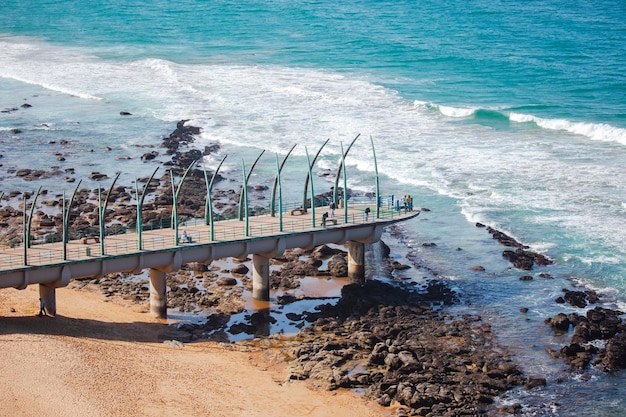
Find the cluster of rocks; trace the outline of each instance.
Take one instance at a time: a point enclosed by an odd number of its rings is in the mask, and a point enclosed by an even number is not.
[[[530,251],[528,246],[522,244],[513,238],[500,231],[497,230],[487,226],[487,230],[492,236],[495,239],[505,246],[515,248],[514,250],[504,250],[502,256],[508,259],[516,268],[524,270],[531,270],[534,264],[542,266],[549,265],[554,262],[546,256],[533,251]],[[484,227],[486,226],[480,223],[476,223],[476,227]]]
[[[99,234],[98,197],[99,189],[91,190],[84,188],[78,190],[72,204],[68,229],[70,239],[74,239]],[[131,186],[117,186],[108,191],[109,197],[104,219],[106,235],[122,233],[129,227],[136,227],[137,210],[131,194],[135,188]],[[186,126],[184,120],[178,123],[176,130],[163,140],[163,146],[167,148],[172,160],[164,164],[171,166],[177,175],[182,173],[191,163],[210,153],[219,151],[219,145],[207,146],[203,153],[196,149],[180,150],[181,145],[188,145],[200,131],[199,127]],[[144,203],[142,214],[142,219],[144,230],[169,224],[171,220],[169,211],[160,208],[172,205],[172,197],[170,173],[166,172],[160,179],[155,178],[146,188],[146,193],[154,193],[154,198]],[[193,217],[202,217],[204,213],[206,189],[204,170],[194,169],[189,173],[184,185],[184,191],[178,203],[178,210],[181,221]],[[38,210],[34,213],[33,224],[37,226],[32,236],[32,244],[53,242],[62,240],[62,230],[63,220],[61,212],[55,215],[48,214],[43,210]],[[0,223],[6,228],[3,232],[0,243],[12,246],[21,245],[23,238],[23,211],[8,205],[0,209]],[[27,180],[36,180],[58,174],[57,172],[24,168],[15,171],[15,175]],[[61,207],[63,197],[60,193],[47,199],[48,190],[41,190],[42,198],[37,203],[49,207]],[[17,198],[29,200],[33,193],[22,193],[18,191],[11,191],[5,198],[11,200]],[[228,201],[232,200],[229,206],[235,206],[238,200],[224,192],[224,198],[220,205],[222,209],[228,208]],[[99,181],[109,178],[105,173],[93,172],[87,176],[93,180]],[[140,178],[139,183],[147,183],[148,178]],[[217,182],[223,177],[216,177]],[[213,177],[209,172],[209,180]]]
[[[168,308],[177,310],[181,312],[194,312],[215,307],[216,312],[230,314],[244,311],[244,304],[241,296],[245,287],[252,284],[244,277],[240,277],[244,286],[237,286],[238,282],[236,279],[224,279],[222,275],[231,272],[202,264],[183,265],[180,271],[169,273],[167,279],[169,288],[168,295]],[[73,280],[71,284],[72,288],[97,289],[106,297],[119,298],[148,307],[150,294],[149,293],[150,284],[146,277],[137,277],[128,273],[114,273],[98,278],[86,278]],[[187,337],[186,341],[192,339]]]
[[[12,113],[19,110],[19,108],[17,107],[9,107],[11,108],[6,108],[2,110],[0,110],[0,113]],[[31,108],[33,106],[27,103],[23,103],[20,107],[23,109]],[[20,132],[16,132],[14,133],[18,133]],[[18,129],[13,129],[16,130]]]
[[[561,358],[568,362],[573,369],[584,370],[591,364],[606,372],[626,369],[626,325],[620,317],[623,312],[597,306],[593,309],[587,311],[586,315],[558,313],[555,317],[545,319],[546,324],[550,325],[555,331],[568,333],[573,328],[573,332],[569,344],[562,347],[559,351],[546,346],[546,350],[553,358]],[[504,250],[503,255],[517,268],[524,270],[531,270],[534,264],[542,266],[552,264],[552,260],[540,254],[527,250],[528,246],[523,245],[504,233],[488,227],[489,233],[503,245],[516,248],[513,250]],[[582,309],[599,301],[599,295],[594,290],[575,291],[563,289],[564,294],[555,300],[559,304],[567,304]],[[519,280],[532,280],[532,276],[523,276]],[[545,278],[552,278],[547,274],[540,274]],[[486,227],[478,222],[476,227]]]
[[[547,346],[546,350],[553,358],[560,358],[568,362],[573,369],[580,370],[586,369],[590,364],[605,372],[611,372],[626,369],[626,323],[619,317],[625,314],[621,311],[597,306],[592,309],[587,310],[584,315],[559,313],[552,318],[548,318],[544,321],[558,332],[569,333],[573,329],[569,344],[562,346],[559,352]],[[557,298],[557,302],[563,303],[567,302],[574,307],[585,308],[588,304],[597,302],[598,296],[594,291],[571,291],[564,288],[565,296]]]
[[[99,220],[97,200],[94,196],[99,190],[79,189],[75,196],[69,218],[68,229],[69,239],[75,239],[99,234]],[[54,196],[54,199],[43,199],[37,203],[43,206],[59,208],[57,214],[51,214],[42,209],[34,211],[33,223],[34,228],[31,236],[32,244],[57,242],[62,240],[63,215],[60,208],[62,204],[62,196]],[[136,207],[125,205],[132,199],[125,187],[119,186],[110,191],[111,199],[117,203],[114,208],[105,210],[105,235],[124,233],[128,225],[134,225],[136,217]],[[1,237],[1,243],[11,246],[20,245],[23,239],[23,212],[9,205],[0,209],[0,224],[5,227]],[[46,195],[48,190],[42,190],[42,196]],[[154,210],[158,215],[162,216],[161,212]],[[151,214],[147,213],[146,217],[151,218]],[[12,192],[11,195],[19,195]]]
[[[220,148],[218,144],[206,145],[203,151],[190,146],[201,131],[199,127],[186,125],[188,120],[182,120],[177,123],[176,129],[162,140],[161,147],[166,148],[165,154],[171,158],[162,165],[169,167],[159,178],[154,178],[147,184],[149,178],[141,178],[137,181],[145,186],[145,192],[151,194],[151,198],[145,201],[142,210],[142,225],[144,230],[166,226],[171,222],[171,211],[161,209],[172,205],[173,199],[171,186],[172,174],[176,176],[175,180],[180,181],[183,175],[192,164],[205,156],[219,152]],[[106,235],[123,232],[127,228],[136,228],[137,209],[132,196],[136,187],[120,185],[108,191],[110,195],[104,219]],[[70,239],[99,234],[99,217],[97,213],[98,190],[80,189],[72,205],[69,228]],[[177,210],[180,221],[204,217],[205,213],[206,179],[204,170],[195,167],[187,172],[182,190],[177,201]],[[35,214],[34,221],[41,226],[32,236],[32,244],[60,241],[62,237],[62,214],[50,215],[39,209]],[[23,212],[6,206],[6,210],[0,211],[0,224],[7,224],[7,232],[0,237],[0,244],[11,246],[21,245],[23,237]],[[240,190],[226,189],[215,189],[213,192],[215,215],[217,219],[228,219],[237,217],[240,198]],[[64,171],[54,170],[36,170],[25,168],[12,171],[15,175],[30,181],[74,172],[74,168],[68,168]],[[63,196],[58,194],[48,200],[40,199],[37,203],[51,207],[61,207]],[[256,193],[251,200],[265,200],[263,193],[269,189],[266,185],[250,186],[250,190]],[[13,190],[3,198],[12,201],[17,198],[29,199],[31,194]],[[109,178],[105,173],[93,172],[87,176],[94,181],[101,181]],[[263,215],[266,209],[257,205],[249,209],[249,215]],[[157,158],[159,154],[158,150],[143,154],[141,159],[147,161]],[[213,181],[217,184],[225,179],[218,174]],[[207,171],[208,181],[212,180],[215,174]],[[64,176],[65,181],[73,182],[75,178]],[[46,195],[48,190],[42,190],[42,196]],[[62,140],[61,144],[67,144],[68,140]],[[131,115],[122,111],[120,115]],[[321,200],[324,196],[315,196]]]
[[[501,352],[496,345],[494,336],[489,325],[476,316],[453,317],[430,307],[433,294],[444,295],[440,302],[448,304],[455,301],[455,295],[448,289],[433,290],[434,287],[447,287],[443,281],[433,281],[419,291],[406,286],[386,284],[378,281],[367,281],[365,285],[351,284],[343,287],[341,300],[334,306],[329,304],[319,307],[319,311],[309,315],[308,320],[316,319],[313,325],[301,330],[297,336],[298,344],[293,350],[294,360],[290,363],[289,374],[291,379],[311,379],[316,385],[331,390],[341,388],[364,388],[366,397],[374,399],[382,406],[399,406],[399,414],[427,416],[469,416],[482,415],[491,408],[497,395],[515,386],[537,383],[524,378],[507,353]],[[521,409],[517,404],[512,410]]]
[[[15,171],[15,176],[19,177],[27,181],[32,181],[45,178],[48,178],[52,176],[48,171],[43,170],[39,169],[40,170],[35,170],[27,168],[22,168],[24,169],[19,169]]]
[[[344,250],[330,247],[326,245],[321,245],[311,250],[291,249],[286,250],[282,255],[272,259],[273,264],[281,264],[280,269],[270,271],[270,287],[273,289],[292,289],[300,287],[299,278],[306,277],[346,277],[348,272],[347,262],[346,258],[347,254]],[[327,259],[327,269],[319,269]],[[302,255],[306,257],[306,260],[301,260]]]
[[[564,295],[556,298],[555,302],[560,304],[564,304],[566,303],[572,306],[580,308],[585,308],[589,304],[596,304],[599,300],[599,296],[595,291],[591,290],[578,291],[574,291],[564,288],[563,291]]]

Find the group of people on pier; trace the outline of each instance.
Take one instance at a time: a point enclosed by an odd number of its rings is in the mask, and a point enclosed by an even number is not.
[[[413,211],[413,198],[409,195],[405,195],[400,199],[395,199],[395,204],[394,203],[394,195],[391,195],[391,205],[393,206],[395,205],[395,210],[398,211],[398,212],[402,210],[406,213],[407,212]]]

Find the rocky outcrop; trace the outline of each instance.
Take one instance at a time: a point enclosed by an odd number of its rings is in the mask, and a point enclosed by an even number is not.
[[[513,250],[505,250],[502,255],[510,261],[516,268],[524,270],[531,270],[535,264],[541,266],[549,265],[553,263],[553,261],[544,255],[528,250],[529,247],[520,243],[513,238],[504,233],[487,226],[487,231],[492,235],[493,239],[497,240],[502,244],[506,246],[516,248]],[[483,227],[485,226],[477,222],[476,227]]]
[[[345,257],[341,255],[335,255],[328,261],[328,269],[331,276],[338,277],[344,277],[348,276],[348,268],[347,261]]]
[[[340,388],[363,389],[367,397],[375,400],[384,407],[399,402],[408,415],[436,416],[447,415],[479,415],[494,402],[495,396],[511,387],[526,383],[520,372],[507,356],[485,347],[495,343],[489,325],[476,316],[453,317],[433,311],[421,293],[375,281],[368,281],[366,285],[353,284],[343,287],[341,300],[334,306],[327,305],[318,313],[309,315],[308,320],[315,320],[314,324],[298,333],[298,346],[292,351],[296,359],[290,364],[289,375],[290,379],[310,379],[314,384],[331,390]],[[446,287],[440,281],[430,286]],[[438,294],[450,294],[442,289]]]
[[[197,135],[201,133],[201,129],[198,127],[184,125],[190,120],[182,120],[177,123],[176,129],[167,137],[163,139],[163,143],[160,145],[168,149],[168,154],[172,155],[176,153],[180,145],[187,145],[195,141],[194,135]]]
[[[585,315],[574,313],[567,315],[559,312],[555,317],[544,320],[554,329],[563,332],[568,332],[573,329],[569,344],[562,347],[559,352],[548,350],[553,357],[565,359],[574,369],[581,370],[586,369],[590,364],[597,365],[602,371],[611,371],[626,369],[626,325],[620,317],[623,312],[597,306],[587,311]],[[602,340],[607,341],[603,348],[598,348],[594,341]]]
[[[568,303],[569,305],[580,308],[585,308],[589,304],[593,304],[599,302],[599,297],[597,293],[592,290],[578,291],[572,291],[567,289],[563,289],[564,294],[562,297],[558,297],[555,301],[560,304]]]
[[[614,371],[626,369],[626,332],[623,331],[608,341],[600,358],[599,366],[606,371]]]

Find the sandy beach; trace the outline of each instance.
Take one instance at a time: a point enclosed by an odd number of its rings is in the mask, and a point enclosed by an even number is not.
[[[0,289],[0,346],[3,356],[0,366],[0,416],[223,416],[301,416],[324,417],[359,416],[372,417],[389,415],[389,409],[384,410],[349,391],[323,391],[312,388],[306,381],[287,381],[285,362],[265,348],[258,348],[251,344],[224,344],[216,342],[202,342],[182,344],[163,342],[163,336],[169,329],[166,323],[143,312],[139,306],[106,300],[101,294],[67,288],[57,289],[57,317],[38,317],[38,287],[31,286],[24,290]]]

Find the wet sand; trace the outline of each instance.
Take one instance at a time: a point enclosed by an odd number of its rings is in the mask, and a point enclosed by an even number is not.
[[[354,416],[371,417],[388,416],[391,409],[383,410],[354,393],[340,390],[331,392],[313,389],[306,381],[287,381],[286,362],[273,351],[253,345],[211,342],[173,343],[162,339],[169,329],[164,321],[154,318],[142,311],[145,307],[123,302],[105,300],[101,294],[64,288],[57,289],[57,317],[38,317],[38,286],[30,286],[26,290],[0,289],[0,347],[3,357],[0,363],[0,415],[13,416],[234,416],[294,416],[331,417]]]

